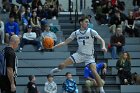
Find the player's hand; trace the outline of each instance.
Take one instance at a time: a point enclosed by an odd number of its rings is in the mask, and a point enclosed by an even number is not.
[[[11,84],[11,92],[15,92],[16,91],[16,87],[15,84]]]
[[[107,52],[107,49],[104,47],[101,49],[105,52]]]

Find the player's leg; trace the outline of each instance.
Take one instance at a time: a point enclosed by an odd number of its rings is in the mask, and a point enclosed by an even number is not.
[[[66,67],[66,66],[71,65],[74,63],[78,63],[83,61],[80,60],[82,59],[81,55],[77,54],[79,53],[75,53],[72,55],[63,62],[61,64],[60,63],[58,67],[51,70],[50,74],[56,73],[59,72]]]
[[[58,67],[51,70],[50,73],[51,74],[59,72],[67,66],[70,65],[74,64],[73,63],[73,62],[71,58],[67,58],[64,62],[60,63]]]
[[[96,69],[96,64],[90,64],[90,68],[93,74],[98,85],[100,89],[100,93],[105,93],[103,87],[102,79],[101,78],[97,72]]]

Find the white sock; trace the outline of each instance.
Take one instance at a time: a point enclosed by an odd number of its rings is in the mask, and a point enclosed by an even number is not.
[[[105,93],[104,89],[103,88],[103,87],[98,88],[100,89],[100,93]]]
[[[51,74],[56,73],[61,71],[61,69],[57,68],[55,68],[51,70],[50,73]]]

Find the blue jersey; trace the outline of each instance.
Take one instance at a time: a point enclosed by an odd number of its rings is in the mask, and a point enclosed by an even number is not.
[[[94,77],[89,67],[89,65],[87,65],[84,70],[84,77],[87,78],[89,77],[94,79]],[[104,63],[98,63],[97,65],[96,63],[96,67],[98,74],[103,67],[104,67]]]

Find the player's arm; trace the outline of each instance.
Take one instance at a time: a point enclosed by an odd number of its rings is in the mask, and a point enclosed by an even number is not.
[[[53,47],[53,48],[60,47],[64,45],[66,45],[72,41],[72,39],[71,38],[67,38],[65,41],[58,44]]]
[[[58,44],[53,47],[53,48],[60,47],[64,45],[66,45],[71,42],[75,37],[76,39],[76,32],[73,32],[70,36],[70,37],[65,40],[65,41]]]
[[[100,40],[102,45],[102,50],[106,52],[107,52],[106,45],[105,47],[105,42],[101,37],[100,35],[96,35],[96,38]]]

